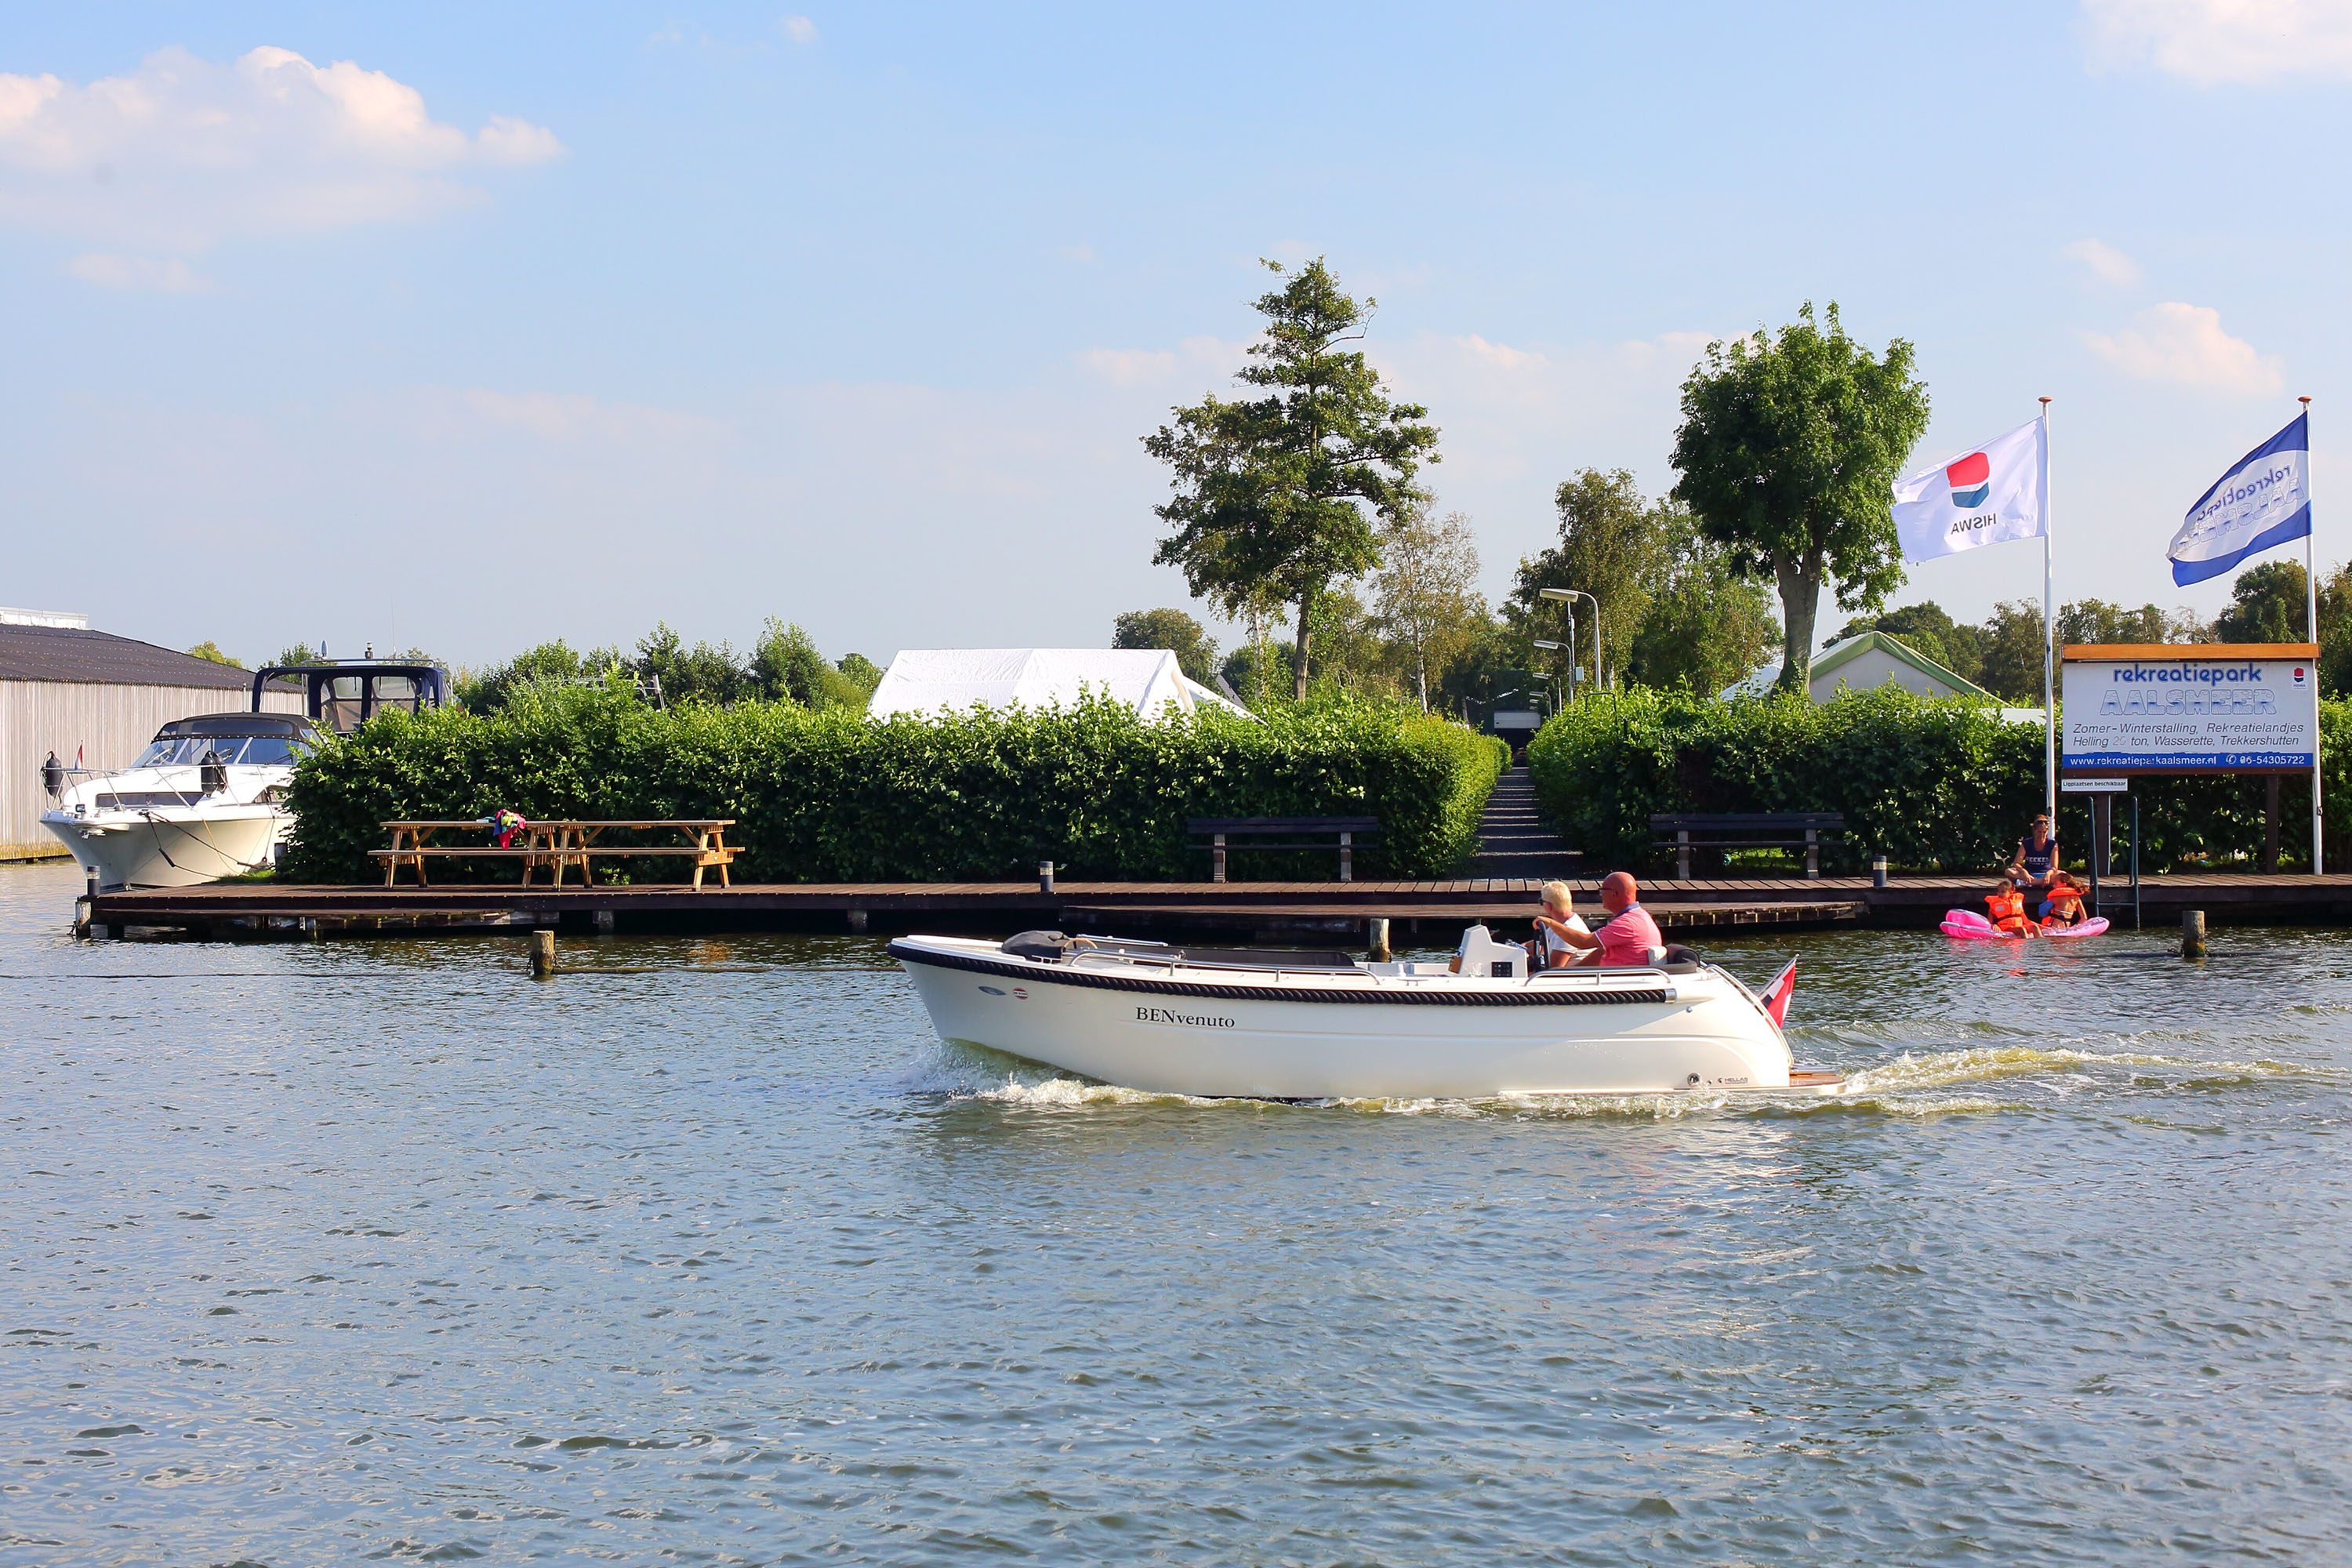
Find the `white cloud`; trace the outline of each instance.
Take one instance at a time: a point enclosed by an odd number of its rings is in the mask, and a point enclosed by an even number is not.
[[[2217,310],[2172,300],[2137,313],[2131,327],[2115,336],[2081,332],[2083,342],[2101,358],[2135,377],[2238,395],[2275,395],[2284,385],[2282,363],[2277,357],[2260,354],[2252,344],[2223,331]]]
[[[1186,378],[1207,378],[1211,383],[1224,384],[1244,364],[1248,343],[1225,342],[1211,335],[1184,338],[1175,351],[1092,348],[1078,353],[1075,362],[1092,376],[1121,387],[1152,385],[1176,381],[1181,367]]]
[[[2101,281],[2122,287],[2137,286],[2144,278],[2144,269],[2137,260],[2118,249],[2095,238],[2084,238],[2063,247],[2059,253],[2062,258],[2079,262]]]
[[[515,118],[496,116],[476,135],[432,118],[418,89],[349,60],[317,66],[288,49],[262,46],[223,66],[174,48],[155,52],[131,73],[77,85],[56,77],[0,74],[0,220],[54,233],[126,241],[149,248],[198,250],[228,235],[278,234],[422,216],[487,199],[459,177],[467,168],[545,163],[565,151],[551,131]]]
[[[1085,370],[1118,386],[1130,386],[1166,381],[1173,376],[1177,357],[1172,352],[1094,348],[1080,352],[1076,360]]]
[[[730,429],[724,422],[696,414],[625,402],[608,402],[586,395],[541,393],[508,394],[483,387],[428,395],[424,427],[432,435],[476,436],[487,428],[519,430],[551,442],[593,441],[631,445],[676,446],[722,438]]]
[[[2255,84],[2297,77],[2352,79],[2352,0],[2083,0],[2093,67],[2102,68],[2144,65],[2203,87],[2223,83]]]
[[[801,15],[787,15],[782,20],[780,26],[786,36],[796,45],[808,45],[814,41],[819,31],[811,17]]]
[[[1547,368],[1549,363],[1544,355],[1491,342],[1475,333],[1453,340],[1475,357],[1497,369],[1507,370]]]
[[[185,261],[177,258],[159,259],[94,252],[77,256],[65,268],[74,278],[97,286],[119,290],[176,293],[211,292],[216,285],[193,270]]]

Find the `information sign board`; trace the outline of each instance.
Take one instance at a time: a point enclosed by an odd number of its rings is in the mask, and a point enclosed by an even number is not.
[[[2062,770],[2066,771],[2236,772],[2307,770],[2314,766],[2318,737],[2315,647],[2308,644],[2179,646],[2070,645],[2063,649]]]

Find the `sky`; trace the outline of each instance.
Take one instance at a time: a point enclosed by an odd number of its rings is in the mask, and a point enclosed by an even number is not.
[[[1367,351],[1443,430],[1436,501],[1474,520],[1490,593],[1557,534],[1552,489],[1581,468],[1629,468],[1651,494],[1669,489],[1679,385],[1706,345],[1834,300],[1857,337],[1913,342],[1935,411],[1916,467],[1968,449],[2052,406],[2056,595],[2217,609],[2229,579],[2176,591],[2162,552],[2190,502],[2311,395],[2322,566],[2352,553],[2330,501],[2346,378],[2352,0],[1987,0],[1963,5],[942,6],[167,5],[5,3],[0,43],[0,488],[11,543],[0,604],[87,612],[100,628],[180,647],[208,638],[251,663],[300,640],[342,654],[414,645],[476,667],[544,640],[631,645],[656,622],[743,648],[771,615],[881,661],[900,647],[1104,646],[1119,611],[1189,602],[1180,573],[1151,563],[1168,478],[1139,444],[1176,404],[1230,388],[1274,260],[1325,258],[1348,289],[1378,300]],[[2041,590],[2041,549],[2020,542],[1914,567],[1895,604],[1932,598],[1965,620]]]

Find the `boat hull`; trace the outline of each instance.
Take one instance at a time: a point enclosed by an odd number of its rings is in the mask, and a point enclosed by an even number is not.
[[[264,804],[110,813],[88,819],[53,811],[44,816],[42,824],[69,850],[87,873],[95,872],[102,889],[192,887],[247,873],[269,864],[274,847],[291,817],[283,809]]]
[[[1419,984],[1358,978],[1201,984],[981,955],[946,939],[909,938],[892,943],[943,1040],[1013,1055],[1133,1089],[1198,1096],[1286,1099],[1463,1099],[1551,1094],[1626,1094],[1789,1088],[1791,1059],[1784,1040],[1749,996],[1719,975],[1673,984],[1654,972],[1569,999],[1568,981]]]

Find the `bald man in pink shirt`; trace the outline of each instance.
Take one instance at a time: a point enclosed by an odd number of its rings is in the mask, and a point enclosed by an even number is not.
[[[1562,940],[1588,952],[1580,963],[1592,966],[1650,966],[1654,953],[1664,945],[1655,921],[1638,904],[1638,886],[1633,877],[1622,871],[1611,873],[1601,884],[1601,900],[1610,919],[1591,934],[1562,931]]]

